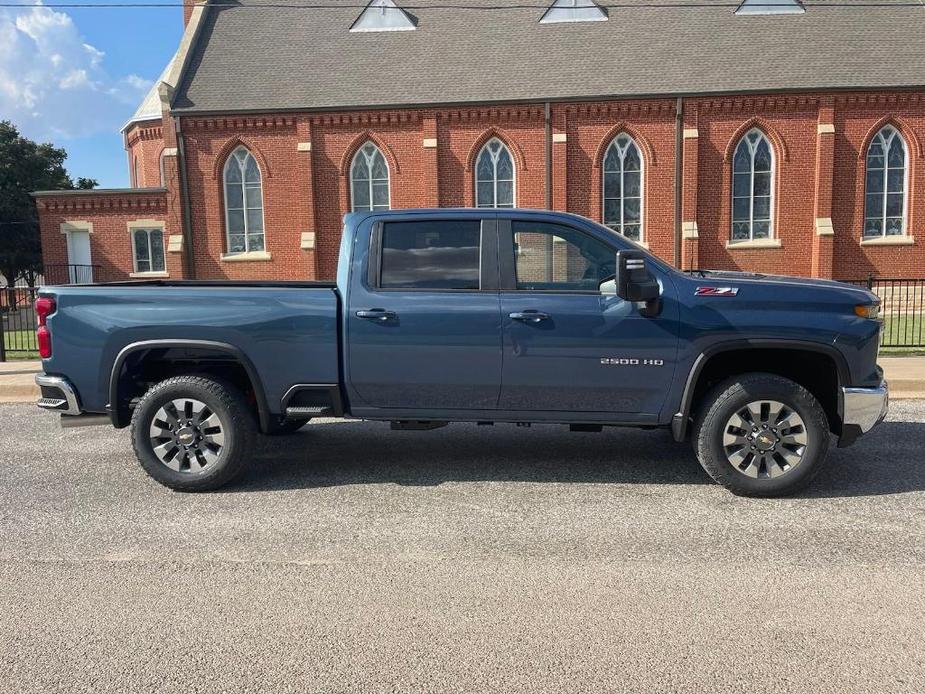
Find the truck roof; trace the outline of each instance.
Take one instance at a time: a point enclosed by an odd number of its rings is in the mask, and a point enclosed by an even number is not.
[[[484,208],[462,207],[440,207],[438,208],[412,208],[353,212],[345,214],[343,219],[345,224],[354,225],[371,216],[382,217],[405,217],[415,215],[430,216],[475,217],[499,216],[536,217],[553,217],[573,219],[588,222],[586,218],[568,212],[531,208]]]

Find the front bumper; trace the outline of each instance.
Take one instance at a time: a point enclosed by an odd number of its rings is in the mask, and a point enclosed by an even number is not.
[[[851,442],[858,436],[868,432],[883,420],[888,412],[889,400],[889,390],[887,381],[883,380],[879,386],[868,388],[842,387],[842,412],[843,438],[848,438]]]

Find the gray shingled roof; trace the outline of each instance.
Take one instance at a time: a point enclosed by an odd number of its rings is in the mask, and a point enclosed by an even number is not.
[[[123,131],[127,130],[133,123],[150,120],[160,120],[162,116],[161,109],[161,102],[158,90],[159,85],[166,77],[178,56],[174,54],[158,79],[154,82],[144,98],[132,116],[122,128]]]
[[[919,87],[925,82],[925,6],[899,6],[909,0],[895,0],[892,7],[827,7],[809,0],[803,15],[734,16],[734,7],[670,8],[643,7],[659,0],[619,0],[638,3],[640,7],[610,8],[607,22],[540,24],[545,0],[515,0],[514,4],[538,4],[538,8],[473,11],[422,7],[442,0],[398,0],[418,18],[418,29],[404,32],[354,33],[347,31],[360,12],[357,0],[338,0],[345,6],[308,11],[295,8],[259,7],[275,0],[241,0],[242,7],[210,7],[173,106],[177,111],[224,112],[557,99],[850,88]],[[513,0],[453,0],[454,4],[501,5]]]

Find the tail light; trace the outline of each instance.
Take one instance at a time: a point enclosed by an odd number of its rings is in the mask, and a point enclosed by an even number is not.
[[[37,328],[36,332],[39,355],[44,359],[52,357],[51,334],[47,325],[47,317],[55,312],[56,308],[56,303],[54,299],[50,297],[39,297],[35,303],[35,309],[37,316]]]

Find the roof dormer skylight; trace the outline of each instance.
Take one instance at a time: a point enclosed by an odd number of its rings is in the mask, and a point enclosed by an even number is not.
[[[782,14],[802,14],[806,12],[800,0],[744,0],[741,4],[735,11],[735,15],[759,15]]]
[[[408,31],[416,29],[417,19],[397,6],[393,0],[371,0],[351,27],[350,32]]]
[[[540,23],[582,22],[607,21],[608,17],[606,11],[592,0],[555,0],[540,20]]]

